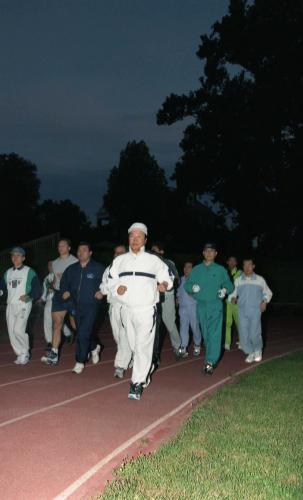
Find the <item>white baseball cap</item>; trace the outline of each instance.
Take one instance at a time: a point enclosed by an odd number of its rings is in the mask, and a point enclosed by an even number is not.
[[[147,237],[148,232],[147,227],[145,224],[138,222],[134,223],[133,223],[128,230],[128,233],[130,233],[135,230],[139,230],[142,231]]]

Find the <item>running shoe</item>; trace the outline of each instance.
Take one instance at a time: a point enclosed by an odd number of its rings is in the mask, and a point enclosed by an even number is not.
[[[255,353],[251,353],[245,358],[245,362],[247,363],[251,363],[255,361]]]
[[[201,349],[199,345],[194,345],[193,351],[193,355],[195,356],[199,356],[200,355]]]
[[[72,371],[73,373],[80,374],[83,372],[85,364],[83,363],[76,362],[76,363]]]
[[[44,356],[41,358],[41,362],[45,363],[45,364],[54,366],[58,364],[59,358],[58,353],[56,353],[53,349],[46,355],[48,356]]]
[[[100,355],[101,345],[100,347],[99,343],[93,351],[91,351],[91,359],[93,364],[98,364],[100,359]]]
[[[140,400],[143,390],[142,384],[133,384],[133,382],[130,386],[129,394],[128,395],[128,399],[135,400]]]
[[[204,374],[207,375],[212,375],[214,371],[213,365],[210,363],[206,363],[204,367]]]
[[[259,362],[262,361],[262,351],[255,351],[254,356],[254,360],[255,362]]]
[[[116,367],[114,373],[114,377],[116,378],[123,379],[124,375],[124,369],[120,367]]]

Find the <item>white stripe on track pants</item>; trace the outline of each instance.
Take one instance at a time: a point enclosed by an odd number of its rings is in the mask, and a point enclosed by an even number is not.
[[[146,308],[129,308],[125,306],[121,306],[121,315],[122,325],[126,333],[128,342],[130,349],[130,356],[133,352],[133,360],[132,383],[144,383],[150,370],[152,361],[155,332],[156,322],[156,306],[150,306]]]

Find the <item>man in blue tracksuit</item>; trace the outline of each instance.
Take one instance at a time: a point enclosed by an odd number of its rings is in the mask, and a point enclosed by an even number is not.
[[[73,371],[78,374],[82,373],[89,354],[90,352],[93,364],[97,364],[99,360],[100,346],[92,336],[93,328],[100,306],[103,296],[99,289],[105,268],[102,264],[98,263],[91,258],[92,254],[90,243],[85,242],[81,242],[78,247],[77,254],[78,262],[68,267],[62,276],[60,284],[60,291],[64,300],[71,300],[73,306],[71,312],[75,319],[77,331],[76,362]]]

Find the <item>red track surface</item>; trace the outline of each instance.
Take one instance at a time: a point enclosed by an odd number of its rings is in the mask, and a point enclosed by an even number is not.
[[[12,363],[14,357],[8,344],[1,344],[0,359],[0,435],[1,449],[0,498],[19,500],[42,500],[72,498],[89,498],[101,491],[106,481],[111,477],[112,471],[121,461],[151,450],[173,433],[189,414],[193,405],[207,394],[231,379],[231,375],[253,369],[244,363],[244,354],[236,349],[225,354],[213,376],[208,378],[201,374],[202,358],[191,357],[177,363],[167,343],[164,347],[161,366],[154,376],[152,384],[144,393],[141,402],[128,401],[127,397],[130,372],[122,382],[113,378],[114,345],[109,331],[102,330],[101,339],[106,346],[99,366],[88,365],[81,376],[70,373],[74,363],[74,346],[64,346],[59,367],[48,367],[41,364],[40,358],[43,353],[43,339],[37,339],[31,362],[25,366],[17,366]],[[272,319],[269,326],[264,361],[303,347],[302,322],[277,319]]]

